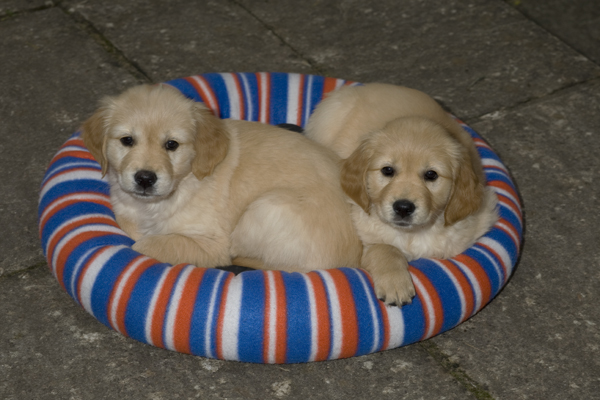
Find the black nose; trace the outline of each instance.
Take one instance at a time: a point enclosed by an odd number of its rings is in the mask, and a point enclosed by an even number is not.
[[[134,176],[135,182],[140,186],[145,189],[146,189],[154,185],[157,179],[157,177],[155,173],[151,171],[145,170],[139,170]]]
[[[416,207],[411,201],[407,200],[399,200],[395,202],[394,201],[393,208],[394,212],[398,215],[403,218],[405,218],[410,215],[415,211]]]

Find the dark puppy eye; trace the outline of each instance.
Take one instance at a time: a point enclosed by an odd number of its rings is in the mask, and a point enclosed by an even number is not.
[[[384,176],[388,177],[392,177],[395,173],[395,171],[393,167],[388,166],[381,168],[381,172]]]
[[[165,145],[166,150],[174,151],[175,150],[179,147],[179,143],[173,140],[170,140],[166,142]]]
[[[434,181],[438,178],[438,174],[435,171],[431,170],[427,170],[424,175],[424,179],[427,181]]]
[[[134,139],[130,136],[126,136],[121,138],[120,139],[121,143],[125,146],[129,147],[133,146],[134,142]]]

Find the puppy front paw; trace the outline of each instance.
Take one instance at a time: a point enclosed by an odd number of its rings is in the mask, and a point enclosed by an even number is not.
[[[376,296],[387,305],[393,305],[402,306],[411,303],[416,293],[411,276],[408,270],[408,263],[404,255],[396,248],[392,246],[383,244],[376,244],[367,248],[363,254],[362,267],[368,271],[372,277]]]
[[[410,304],[416,292],[410,274],[406,268],[393,268],[395,269],[384,272],[380,272],[372,274],[376,296],[387,305],[400,306]]]

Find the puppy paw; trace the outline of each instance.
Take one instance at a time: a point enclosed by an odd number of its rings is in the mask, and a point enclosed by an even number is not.
[[[376,244],[367,248],[363,254],[362,265],[372,276],[376,296],[387,305],[394,305],[401,306],[411,303],[416,293],[411,276],[408,270],[408,263],[404,255],[396,248],[392,246],[383,244]]]
[[[394,270],[381,273],[372,274],[376,296],[387,305],[400,306],[410,304],[416,293],[410,274],[407,269],[401,268]]]

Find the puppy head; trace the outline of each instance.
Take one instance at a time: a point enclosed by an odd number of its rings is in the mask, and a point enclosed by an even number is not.
[[[215,117],[202,105],[186,98],[175,89],[165,85],[152,86],[142,85],[130,89],[116,97],[103,99],[99,109],[83,124],[82,136],[87,148],[102,167],[103,174],[108,172],[115,177],[122,190],[138,199],[146,201],[156,201],[167,197],[175,190],[182,179],[193,172],[199,180],[211,173],[214,168],[226,155],[229,140],[220,120]]]
[[[443,214],[445,225],[450,225],[471,214],[479,208],[483,195],[483,187],[473,169],[469,158],[468,151],[441,126],[427,119],[418,117],[407,117],[391,121],[382,130],[370,133],[348,159],[343,161],[341,182],[344,192],[368,213],[375,212],[384,222],[400,229],[415,229],[430,226]]]

